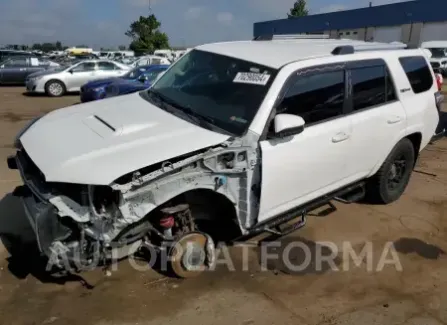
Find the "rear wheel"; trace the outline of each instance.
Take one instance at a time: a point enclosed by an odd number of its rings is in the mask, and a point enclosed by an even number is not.
[[[374,203],[378,203],[387,204],[397,200],[404,192],[408,184],[415,162],[415,154],[413,145],[410,140],[405,138],[400,141],[393,149],[377,173],[367,182],[367,198]]]
[[[51,80],[47,82],[45,86],[45,90],[47,95],[53,97],[59,97],[64,95],[66,91],[65,85],[60,81],[56,80]]]

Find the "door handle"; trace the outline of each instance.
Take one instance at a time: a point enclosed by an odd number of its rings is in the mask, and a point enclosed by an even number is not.
[[[341,133],[337,133],[332,139],[332,142],[335,143],[341,142],[346,140],[349,139],[349,135],[344,132],[339,132]]]
[[[400,89],[400,92],[403,93],[410,91],[411,91],[411,88],[403,88],[405,89]]]
[[[402,117],[400,116],[394,116],[390,118],[387,121],[388,124],[392,124],[399,123],[401,120],[402,122]]]

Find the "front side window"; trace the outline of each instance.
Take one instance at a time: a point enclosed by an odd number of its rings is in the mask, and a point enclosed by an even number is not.
[[[300,116],[305,120],[306,124],[312,124],[333,118],[343,114],[343,110],[345,94],[345,74],[343,70],[337,71],[325,72],[299,77],[293,85],[288,91],[279,107],[277,113],[283,113],[292,114]]]
[[[413,57],[406,57],[398,58],[407,76],[413,90],[415,94],[420,93],[427,91],[432,88],[434,82],[432,76],[431,71],[424,57],[420,56]]]
[[[156,104],[154,97],[167,103],[179,111],[202,122],[201,125],[220,129],[227,133],[240,136],[245,133],[258,110],[277,73],[276,69],[271,68],[254,63],[209,52],[193,50],[181,58],[168,70],[158,80],[151,89],[146,92],[146,97],[158,106],[162,108],[167,105]]]

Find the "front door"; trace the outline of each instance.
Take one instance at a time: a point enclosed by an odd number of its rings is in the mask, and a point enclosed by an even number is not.
[[[285,113],[299,115],[305,120],[306,124],[302,133],[283,139],[268,138],[260,142],[262,154],[262,174],[261,203],[258,222],[262,222],[279,214],[332,191],[350,182],[346,158],[350,151],[352,127],[350,118],[343,115],[346,106],[345,81],[346,73],[344,69],[335,68],[320,72],[315,69],[310,72],[296,76],[278,108],[276,113]]]

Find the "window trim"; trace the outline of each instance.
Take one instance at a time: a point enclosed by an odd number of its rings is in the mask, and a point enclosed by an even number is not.
[[[293,85],[296,79],[297,78],[314,73],[335,71],[340,70],[344,70],[345,74],[345,100],[342,114],[338,116],[305,125],[305,128],[328,122],[354,114],[363,112],[367,110],[372,109],[391,104],[400,100],[395,81],[385,60],[381,58],[375,59],[362,59],[351,61],[346,61],[319,65],[298,69],[291,73],[284,83],[273,105],[270,113],[263,130],[260,136],[259,141],[269,140],[268,135],[269,128],[275,117],[278,106],[280,105],[286,93]],[[394,90],[396,99],[394,100],[355,111],[353,110],[352,83],[351,70],[357,68],[364,68],[382,65],[386,67],[387,76],[389,73]]]
[[[345,97],[342,112],[342,114],[334,117],[305,125],[305,128],[328,122],[345,116],[347,108],[347,92],[348,88],[347,75],[347,71],[346,67],[348,62],[338,62],[336,63],[332,63],[319,65],[298,69],[291,73],[287,78],[278,94],[278,95],[274,103],[259,140],[260,141],[268,140],[268,133],[270,126],[274,119],[277,113],[277,109],[283,100],[286,94],[294,84],[298,78],[324,72],[344,71],[345,89]]]
[[[368,110],[373,109],[394,103],[399,101],[398,93],[395,86],[395,82],[388,66],[385,60],[381,59],[370,59],[372,60],[367,60],[353,61],[354,64],[348,64],[348,73],[349,77],[348,82],[349,92],[349,98],[347,99],[348,105],[348,111],[344,114],[350,115],[363,112]],[[386,95],[387,97],[388,83],[388,76],[390,77],[392,85],[395,95],[395,99],[390,101],[386,100],[385,103],[382,103],[367,107],[358,110],[354,110],[353,95],[352,75],[351,74],[352,70],[357,69],[376,67],[378,66],[385,67],[385,83]]]

